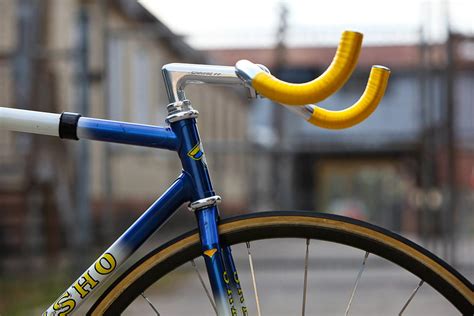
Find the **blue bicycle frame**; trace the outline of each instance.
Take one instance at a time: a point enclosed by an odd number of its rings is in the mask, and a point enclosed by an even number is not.
[[[148,208],[137,221],[94,262],[43,315],[67,315],[77,310],[83,301],[92,295],[119,266],[157,230],[166,222],[183,203],[201,201],[212,201],[216,197],[211,181],[195,118],[191,117],[170,123],[170,127],[161,127],[81,117],[77,124],[77,137],[94,140],[166,149],[176,151],[182,163],[182,173],[163,195]],[[202,203],[201,207],[194,208],[200,234],[203,254],[211,286],[218,315],[248,315],[230,248],[220,244],[217,223],[219,219],[219,213],[216,203]]]

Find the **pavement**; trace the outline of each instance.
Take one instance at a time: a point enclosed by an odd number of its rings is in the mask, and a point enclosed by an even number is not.
[[[301,315],[304,273],[305,240],[275,240],[252,242],[252,252],[262,315]],[[310,247],[306,315],[344,315],[352,290],[364,256],[364,252],[343,246],[321,241],[312,241]],[[384,260],[373,255],[369,255],[348,315],[398,315],[404,304],[418,284],[419,280],[411,274]],[[145,294],[162,315],[214,315],[213,310],[191,265],[187,263],[148,289]],[[443,297],[428,285],[424,284],[409,305],[403,315],[422,315],[438,316],[460,315],[455,308]],[[257,315],[247,254],[245,244],[232,247],[250,315]],[[143,298],[138,298],[123,315],[155,315]],[[202,274],[205,278],[204,262],[198,258],[197,263]],[[473,273],[466,276],[472,281]]]

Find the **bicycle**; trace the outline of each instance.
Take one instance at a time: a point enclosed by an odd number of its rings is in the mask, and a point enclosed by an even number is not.
[[[162,127],[91,118],[68,112],[57,114],[6,108],[0,108],[0,127],[10,130],[47,135],[74,140],[85,139],[165,149],[177,152],[183,168],[181,176],[136,220],[42,315],[71,315],[95,292],[102,291],[88,311],[87,315],[116,315],[123,311],[152,284],[178,267],[200,256],[204,259],[212,294],[207,294],[216,315],[249,315],[231,249],[234,244],[245,243],[248,250],[257,310],[257,315],[261,314],[249,244],[256,240],[275,238],[300,238],[306,241],[304,288],[302,314],[305,314],[307,280],[308,248],[311,239],[329,241],[363,250],[365,254],[362,267],[358,274],[346,312],[347,315],[368,254],[373,254],[398,265],[422,280],[403,306],[400,316],[423,283],[429,284],[464,315],[473,315],[473,284],[445,262],[420,246],[390,231],[358,220],[331,214],[298,211],[257,213],[221,220],[217,205],[221,199],[214,191],[196,121],[198,114],[184,94],[187,84],[210,84],[245,87],[252,97],[264,96],[292,110],[313,124],[324,128],[341,129],[360,123],[374,111],[381,100],[387,87],[390,70],[382,66],[373,66],[364,93],[354,105],[342,111],[331,111],[314,105],[338,91],[350,77],[356,65],[362,42],[362,33],[346,31],[342,35],[336,54],[329,68],[318,78],[306,84],[290,84],[274,78],[265,67],[245,60],[239,61],[234,67],[184,64],[170,64],[163,66],[162,71],[169,100],[167,122],[170,126]],[[145,255],[104,289],[100,288],[136,250],[184,203],[196,214],[197,229],[176,238]],[[150,303],[151,308],[159,316],[158,310]]]

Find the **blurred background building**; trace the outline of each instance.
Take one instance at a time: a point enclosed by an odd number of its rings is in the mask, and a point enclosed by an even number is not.
[[[263,98],[250,102],[243,91],[197,86],[190,87],[188,96],[200,113],[199,124],[215,188],[223,198],[222,211],[224,216],[260,210],[299,209],[333,212],[366,220],[415,237],[465,272],[473,274],[474,238],[474,36],[449,29],[443,41],[430,41],[422,24],[420,29],[412,30],[413,43],[369,44],[363,48],[356,73],[340,92],[322,105],[332,109],[343,108],[357,100],[364,88],[372,64],[383,64],[393,70],[386,96],[377,111],[364,123],[345,131],[327,131],[302,122],[300,118]],[[336,46],[325,44],[293,47],[287,45],[287,10],[280,11],[274,47],[255,47],[195,49],[135,1],[37,0],[0,0],[0,106],[51,112],[72,111],[87,116],[151,124],[164,124],[167,101],[160,71],[162,65],[172,62],[209,63],[232,65],[240,58],[267,65],[277,77],[293,82],[306,82],[320,74],[331,61]],[[101,249],[122,232],[179,174],[179,161],[173,153],[101,143],[73,142],[1,131],[0,139],[0,279],[16,276],[27,267],[34,267],[33,271],[46,270],[49,262],[68,264],[68,253],[91,247]],[[397,38],[401,34],[374,29],[368,36]],[[336,36],[334,30],[319,30]]]
[[[1,5],[2,37],[1,70],[2,106],[52,112],[73,111],[88,116],[150,124],[165,124],[167,98],[161,79],[161,65],[171,62],[205,63],[206,55],[193,49],[134,1],[16,1],[2,0]],[[3,265],[10,260],[13,266],[25,253],[43,255],[56,255],[67,245],[95,243],[113,230],[115,235],[152,202],[157,196],[179,173],[180,165],[174,154],[152,151],[148,149],[100,144],[74,144],[36,136],[2,133],[1,137],[2,145],[0,183],[2,218],[1,247],[9,256],[2,256]],[[208,88],[198,92],[190,91],[189,96],[201,111],[201,131],[209,147],[220,142],[240,143],[245,139],[248,107],[246,96],[235,91]],[[242,208],[243,193],[241,188],[248,182],[242,165],[229,156],[222,159],[226,166],[226,178],[215,179],[222,193],[227,195],[226,202],[236,208]],[[87,234],[74,228],[77,221],[86,225]],[[211,124],[215,117],[219,119],[217,124]]]

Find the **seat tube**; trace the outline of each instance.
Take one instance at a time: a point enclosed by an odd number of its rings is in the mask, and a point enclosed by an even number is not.
[[[184,171],[190,176],[193,186],[192,202],[189,207],[195,212],[197,220],[200,234],[202,251],[205,262],[217,312],[219,316],[231,316],[238,315],[236,307],[234,305],[234,295],[228,281],[228,273],[225,268],[223,251],[220,245],[218,230],[218,222],[219,216],[216,198],[220,198],[216,196],[211,183],[204,151],[200,140],[195,118],[191,117],[173,122],[169,119],[171,127],[176,134],[180,143],[178,153],[181,160]],[[194,207],[195,203],[199,204]]]

